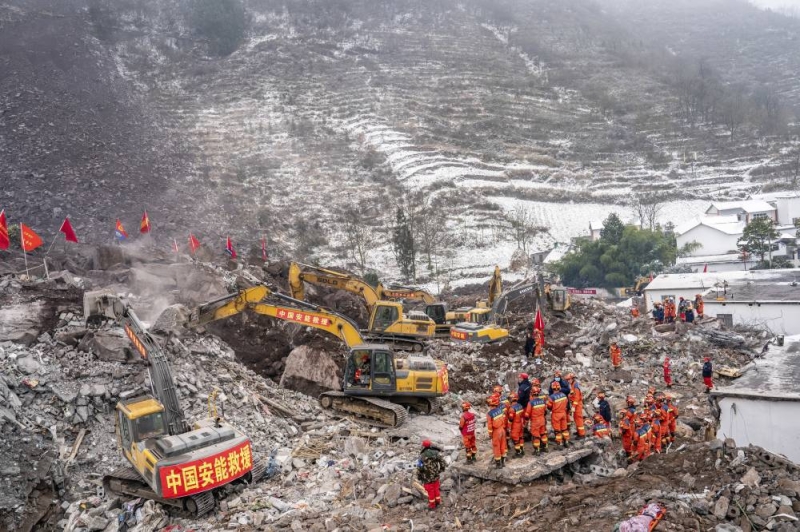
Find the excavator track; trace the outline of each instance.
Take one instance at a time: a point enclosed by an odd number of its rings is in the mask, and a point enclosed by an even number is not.
[[[185,510],[195,516],[201,516],[213,510],[216,503],[212,490],[187,497],[176,499],[168,499],[158,496],[142,478],[136,470],[130,467],[122,467],[103,477],[103,486],[106,494],[112,493],[118,495],[143,498],[156,501],[162,504]]]
[[[322,407],[326,409],[331,409],[346,414],[356,416],[356,420],[365,420],[371,425],[386,428],[393,428],[401,425],[406,421],[408,414],[403,406],[380,398],[347,395],[339,391],[330,391],[322,394],[319,399]]]
[[[375,342],[389,345],[392,349],[406,351],[421,352],[428,346],[427,342],[406,337],[390,334],[371,334],[365,336],[365,342]]]

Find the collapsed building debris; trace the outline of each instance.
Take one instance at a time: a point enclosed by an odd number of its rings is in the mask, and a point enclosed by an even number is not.
[[[0,279],[0,308],[26,318],[4,321],[3,333],[15,336],[0,343],[0,529],[151,530],[161,526],[197,530],[246,529],[335,531],[356,530],[413,530],[440,530],[494,530],[538,526],[544,529],[608,530],[651,500],[667,506],[663,530],[738,530],[796,530],[794,516],[800,509],[800,473],[794,465],[757,448],[736,449],[734,443],[714,440],[715,412],[702,390],[699,374],[702,357],[710,354],[718,366],[745,367],[765,340],[758,334],[742,333],[733,344],[710,339],[735,336],[715,323],[676,327],[659,333],[646,318],[631,319],[624,311],[594,299],[574,304],[567,320],[548,318],[546,355],[540,361],[525,358],[522,348],[532,315],[525,307],[508,313],[509,340],[501,344],[479,345],[432,341],[430,355],[449,363],[451,391],[430,415],[411,414],[403,427],[381,429],[322,410],[309,383],[299,379],[318,351],[342,361],[342,347],[306,330],[265,319],[244,319],[213,334],[208,330],[160,336],[172,364],[181,403],[192,418],[203,418],[212,407],[252,438],[254,454],[268,460],[267,480],[251,485],[232,486],[219,495],[214,511],[199,520],[144,500],[102,497],[101,475],[123,465],[113,428],[114,404],[149,388],[146,368],[120,340],[120,329],[110,325],[92,332],[83,324],[80,285],[95,288],[106,282],[106,274],[83,271],[73,274],[75,285],[65,288],[54,281],[23,283],[8,277]],[[594,391],[604,390],[615,411],[623,406],[628,394],[640,401],[650,384],[662,389],[661,366],[665,355],[672,357],[673,394],[681,411],[676,447],[630,467],[619,453],[618,441],[605,446],[590,440],[563,451],[511,460],[503,471],[487,467],[491,452],[481,406],[493,384],[514,391],[520,370],[549,382],[554,370],[575,371],[584,389],[586,412],[593,413]],[[443,505],[435,515],[426,514],[426,499],[416,482],[415,467],[420,441],[429,438],[442,447],[449,466],[442,478]],[[461,401],[467,399],[478,409],[479,464],[465,464],[457,424]],[[127,284],[132,277],[117,265],[115,283],[138,308],[147,309],[153,300]],[[214,277],[216,286],[236,287],[236,276],[197,265],[203,275]],[[197,287],[190,298],[181,291],[170,292],[159,307],[204,299]],[[151,319],[165,332],[186,319],[172,310]],[[614,372],[608,357],[608,343],[618,339],[623,353],[623,368]],[[165,266],[142,263],[135,267],[158,277]],[[333,385],[310,371],[305,379],[322,388]],[[300,393],[278,385],[285,369],[291,371],[283,385],[297,384]],[[280,356],[270,352],[279,340]],[[259,355],[270,363],[259,367]]]

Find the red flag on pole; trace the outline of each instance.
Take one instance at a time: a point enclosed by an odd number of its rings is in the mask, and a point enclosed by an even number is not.
[[[27,226],[23,224],[20,224],[21,234],[21,242],[23,251],[28,252],[32,251],[41,246],[43,242],[41,238],[37,233]]]
[[[148,215],[146,211],[144,211],[142,219],[140,225],[140,233],[145,234],[150,232],[151,231],[151,227]]]
[[[192,234],[190,234],[189,239],[189,245],[191,253],[194,254],[196,251],[201,245],[197,238]]]
[[[541,313],[539,308],[537,306],[537,309],[534,322],[534,330],[539,330],[544,331],[545,327],[545,324]]]
[[[225,251],[229,254],[230,258],[235,260],[237,258],[237,254],[232,245],[231,237],[227,237],[226,247]]]
[[[79,243],[75,232],[68,217],[66,217],[59,230],[59,231],[65,235],[65,240],[68,242]]]
[[[177,241],[174,237],[173,240],[173,250],[175,254],[179,253],[179,249]]]
[[[116,219],[115,226],[115,234],[116,238],[120,241],[127,239],[128,235],[124,227],[119,219]]]
[[[3,209],[0,213],[0,250],[8,250],[10,243],[8,232],[6,216]]]
[[[708,271],[708,267],[707,262],[704,266],[703,273],[707,273]]]
[[[266,237],[262,237],[261,242],[262,260],[265,262],[269,261],[268,260]]]
[[[650,272],[649,278],[649,282],[652,282],[654,278],[654,276],[653,272]]]

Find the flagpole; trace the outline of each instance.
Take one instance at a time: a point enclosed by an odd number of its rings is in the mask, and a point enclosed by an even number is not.
[[[26,275],[28,279],[29,282],[30,280],[30,276],[28,268],[26,248],[25,244],[24,235],[22,227],[22,225],[20,222],[20,235],[24,258],[25,263]]]
[[[46,252],[45,256],[48,256],[50,252],[54,246],[58,239],[58,236],[56,236]]]

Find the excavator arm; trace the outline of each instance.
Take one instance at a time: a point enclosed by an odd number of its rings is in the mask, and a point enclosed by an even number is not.
[[[510,303],[520,298],[533,293],[537,293],[538,289],[538,284],[535,282],[523,282],[523,284],[519,284],[504,292],[494,302],[492,309],[492,314],[491,319],[495,321],[500,318],[505,314]]]
[[[99,292],[87,292],[84,296],[84,313],[88,321],[109,318],[121,324],[131,343],[142,358],[147,361],[154,395],[163,406],[169,435],[183,434],[190,429],[180,405],[167,356],[148,332],[131,307],[121,297],[109,292],[101,291]]]
[[[332,288],[344,290],[363,297],[368,307],[372,308],[375,303],[381,299],[376,289],[360,278],[339,272],[313,266],[296,263],[291,263],[289,273],[289,284],[293,299],[304,300],[305,296],[304,282],[320,286],[326,286]]]
[[[192,310],[188,321],[185,325],[189,327],[197,327],[247,311],[321,330],[340,338],[349,348],[366,343],[357,325],[346,317],[306,302],[274,292],[264,285],[258,285],[204,304]]]
[[[397,287],[385,288],[380,284],[377,289],[378,295],[382,300],[406,300],[423,301],[424,303],[429,305],[436,302],[436,298],[431,294],[423,289],[407,287]]]
[[[492,307],[495,301],[502,293],[502,281],[501,274],[499,266],[495,266],[494,272],[489,282],[488,307]]]

